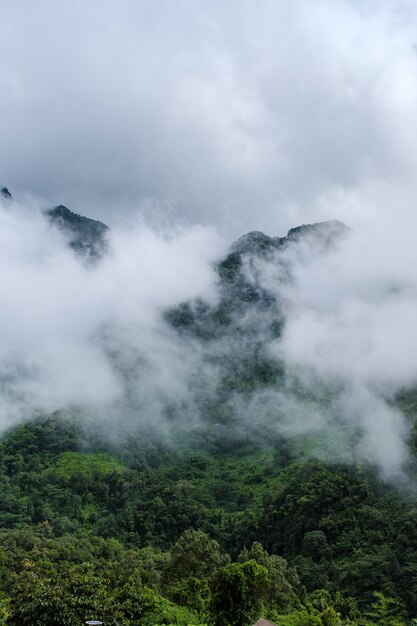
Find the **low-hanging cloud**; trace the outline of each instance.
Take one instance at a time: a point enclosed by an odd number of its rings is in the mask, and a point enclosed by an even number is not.
[[[415,324],[417,313],[417,279],[413,272],[417,260],[412,234],[380,224],[373,232],[366,229],[352,231],[325,254],[317,253],[317,242],[306,239],[280,256],[291,269],[291,280],[282,280],[282,272],[276,262],[261,263],[258,274],[264,286],[280,300],[285,313],[285,324],[282,336],[270,344],[271,354],[285,364],[287,379],[287,396],[298,398],[295,411],[289,406],[290,421],[287,432],[318,433],[331,440],[336,456],[375,461],[387,476],[398,473],[409,457],[407,445],[411,427],[396,405],[396,398],[403,390],[415,387],[417,380],[417,335]],[[359,428],[353,449],[348,454],[349,438],[341,445],[341,432]],[[285,394],[282,403],[285,407]]]
[[[162,419],[168,403],[178,404],[189,419],[198,419],[199,403],[190,392],[190,382],[215,391],[220,375],[214,352],[228,356],[240,348],[238,338],[225,337],[209,347],[197,341],[185,341],[164,322],[164,310],[196,297],[215,302],[220,296],[212,263],[224,253],[228,241],[254,228],[278,236],[295,224],[341,218],[353,231],[334,251],[318,255],[306,244],[289,249],[285,261],[291,265],[292,281],[283,280],[281,264],[260,263],[256,278],[278,299],[285,323],[282,336],[268,346],[270,357],[285,364],[288,389],[266,389],[232,403],[245,429],[258,418],[284,434],[339,432],[353,427],[361,430],[353,457],[375,461],[387,476],[397,474],[407,457],[408,423],[392,403],[397,393],[417,381],[415,243],[417,102],[416,7],[412,0],[331,0],[252,3],[248,0],[193,2],[146,1],[23,2],[4,7],[0,28],[0,173],[20,202],[4,202],[0,212],[0,331],[0,428],[37,411],[47,412],[74,405],[110,416],[116,407],[138,419]],[[65,236],[50,225],[39,210],[60,203],[111,224],[110,254],[94,267],[85,266],[66,246]],[[264,332],[270,321],[252,312],[252,320],[236,320]],[[342,444],[334,449],[335,458],[353,458]],[[326,405],[318,395],[330,388],[335,396]],[[162,231],[157,225],[163,213],[172,215]],[[292,384],[309,396],[305,402],[290,389]],[[148,220],[134,223],[139,208]]]
[[[178,302],[199,295],[209,300],[215,296],[214,275],[211,263],[223,245],[213,231],[199,227],[171,230],[169,235],[148,227],[140,219],[130,231],[112,233],[109,254],[96,265],[86,264],[67,245],[65,235],[55,228],[35,206],[27,207],[5,199],[0,210],[1,265],[0,290],[3,305],[0,312],[1,344],[0,352],[1,428],[7,427],[15,420],[30,417],[34,411],[47,412],[75,406],[97,411],[119,403],[127,398],[129,377],[135,379],[136,397],[142,390],[141,404],[148,394],[156,404],[158,394],[162,403],[169,393],[173,397],[185,383],[182,374],[187,351],[180,351],[175,337],[163,320],[162,311]]]
[[[123,1],[118,3],[98,0],[53,3],[45,0],[36,3],[25,1],[3,7],[0,36],[0,132],[2,139],[0,170],[4,183],[23,194],[25,190],[96,216],[114,225],[149,198],[173,208],[190,222],[215,224],[235,237],[248,230],[260,229],[275,235],[298,223],[335,217],[355,224],[387,211],[392,217],[397,207],[386,195],[409,194],[407,209],[411,219],[410,198],[415,197],[417,74],[415,46],[416,7],[412,0],[319,0],[315,2],[267,0],[256,4],[247,0],[192,2],[188,0]]]
[[[263,431],[297,441],[307,434],[315,442],[310,452],[334,460],[371,462],[378,466],[386,478],[398,477],[409,458],[408,443],[410,425],[394,403],[398,393],[417,384],[417,335],[414,326],[417,310],[417,281],[410,271],[416,262],[412,232],[401,241],[401,253],[392,254],[392,233],[383,223],[373,232],[359,229],[348,231],[329,248],[319,237],[307,234],[269,256],[247,256],[243,266],[248,282],[274,297],[275,306],[235,307],[230,327],[210,338],[183,334],[167,323],[166,312],[186,301],[203,302],[214,311],[225,293],[214,268],[228,248],[214,231],[205,227],[149,226],[143,217],[132,223],[132,228],[110,231],[108,253],[96,263],[87,262],[68,246],[67,237],[50,222],[35,203],[26,206],[5,198],[0,209],[0,294],[4,304],[0,311],[0,384],[1,430],[41,412],[72,411],[110,429],[116,438],[131,430],[150,428],[169,433],[203,427],[225,439],[263,441]],[[282,371],[275,382],[258,383],[251,364],[260,355]],[[249,375],[248,386],[228,387],[230,375],[244,381]],[[282,333],[273,340],[270,329],[275,322],[283,323]]]

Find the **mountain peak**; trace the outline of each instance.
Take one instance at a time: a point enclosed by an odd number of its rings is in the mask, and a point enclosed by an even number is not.
[[[313,236],[327,245],[350,230],[345,224],[338,220],[331,220],[310,224],[303,224],[289,230],[286,236],[282,237],[271,237],[260,231],[251,231],[241,237],[231,246],[231,254],[255,254],[259,255],[277,248],[289,243],[297,241],[306,236]]]
[[[342,222],[338,220],[331,220],[310,224],[303,224],[293,228],[288,231],[286,239],[289,240],[294,240],[298,239],[302,236],[311,235],[332,239],[333,237],[337,237],[349,231],[349,228]]]
[[[94,258],[99,257],[105,252],[106,246],[106,234],[109,229],[107,225],[99,221],[89,218],[83,216],[73,212],[64,205],[59,205],[54,208],[47,211],[46,214],[50,221],[69,236],[70,240],[70,245],[73,249],[89,258]]]
[[[276,237],[272,238],[260,231],[250,231],[250,232],[240,237],[232,246],[231,250],[240,254],[251,253],[251,252],[258,253],[279,245],[279,238]]]

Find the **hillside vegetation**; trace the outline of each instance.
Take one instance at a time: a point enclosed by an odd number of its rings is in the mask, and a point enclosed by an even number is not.
[[[161,399],[156,421],[137,409],[137,421],[130,412],[127,426],[64,411],[31,419],[3,434],[0,444],[0,625],[43,626],[82,625],[86,619],[100,619],[106,624],[129,626],[251,626],[261,615],[279,626],[406,626],[417,622],[417,506],[415,488],[415,425],[417,414],[417,396],[413,389],[383,400],[389,408],[403,413],[409,426],[409,454],[400,477],[386,481],[375,458],[353,454],[362,435],[361,426],[328,409],[340,390],[322,382],[309,390],[287,372],[285,362],[272,354],[268,346],[281,337],[285,323],[285,302],[265,282],[259,272],[265,262],[279,269],[278,285],[284,286],[293,280],[289,251],[302,240],[321,255],[346,235],[348,229],[338,221],[294,228],[283,238],[273,238],[254,232],[240,238],[217,266],[218,300],[209,303],[200,299],[179,304],[162,313],[164,328],[184,349],[201,356],[188,381],[187,396]],[[71,227],[71,238],[82,223],[83,245],[72,238],[68,245],[92,262],[91,272],[105,252],[104,228],[58,206],[52,215],[61,229]],[[305,422],[324,412],[327,417],[320,429],[287,426],[297,409]],[[138,379],[127,366],[117,370],[129,398],[135,398],[132,387]],[[113,365],[117,369],[119,355],[109,350]],[[139,357],[130,367],[147,367]]]
[[[278,624],[374,624],[405,625],[417,612],[417,509],[415,498],[385,485],[371,468],[337,465],[300,457],[291,460],[286,442],[264,450],[240,445],[225,452],[222,440],[218,450],[166,444],[137,437],[118,447],[88,442],[79,424],[58,415],[22,425],[6,434],[0,448],[1,506],[0,565],[3,623],[38,624],[79,624],[93,614],[108,624],[249,624],[262,614]]]

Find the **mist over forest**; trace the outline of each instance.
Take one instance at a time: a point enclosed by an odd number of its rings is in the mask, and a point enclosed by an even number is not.
[[[417,377],[412,321],[416,313],[416,287],[399,261],[389,269],[370,257],[365,272],[360,259],[369,254],[368,239],[336,220],[294,228],[284,237],[271,237],[259,232],[247,233],[228,248],[212,229],[200,227],[149,226],[142,217],[129,231],[104,229],[83,233],[84,226],[101,224],[73,214],[19,204],[6,194],[1,202],[3,272],[0,285],[9,305],[2,312],[1,393],[3,428],[41,414],[72,411],[87,422],[96,421],[114,438],[124,438],[130,430],[151,429],[175,438],[178,432],[198,430],[209,424],[230,439],[249,438],[264,446],[269,432],[291,438],[310,435],[318,456],[331,459],[362,460],[376,464],[387,479],[398,479],[409,459],[407,444],[412,426],[395,403],[398,395],[413,388]],[[400,327],[393,333],[393,316]]]
[[[65,626],[95,620],[126,626],[253,626],[261,617],[278,626],[411,626],[417,622],[417,285],[416,210],[417,8],[411,0],[220,1],[162,0],[23,2],[2,7],[0,34],[0,625]]]

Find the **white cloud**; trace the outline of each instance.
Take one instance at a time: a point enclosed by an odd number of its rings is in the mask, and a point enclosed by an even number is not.
[[[138,377],[137,395],[149,388],[151,397],[155,398],[158,385],[164,395],[186,384],[181,374],[186,365],[187,351],[180,352],[175,338],[163,322],[162,313],[168,307],[199,294],[209,300],[215,297],[214,274],[210,262],[220,254],[223,245],[212,231],[198,227],[171,231],[169,235],[153,230],[140,221],[129,231],[116,231],[111,238],[111,251],[108,257],[95,267],[87,266],[66,246],[64,236],[45,219],[36,207],[27,207],[6,201],[0,211],[0,291],[3,304],[0,311],[1,344],[0,349],[0,381],[3,409],[1,426],[6,427],[11,420],[30,416],[34,410],[51,411],[74,405],[109,406],[125,398],[126,390],[122,370],[131,368],[131,376]]]
[[[0,167],[5,184],[17,190],[28,190],[56,202],[61,201],[115,224],[147,197],[169,204],[190,221],[214,223],[235,236],[254,227],[275,234],[300,221],[311,222],[323,216],[323,198],[354,195],[362,205],[374,202],[383,213],[385,184],[414,192],[417,81],[415,43],[416,10],[412,2],[322,0],[313,3],[280,1],[176,2],[175,7],[167,0],[107,2],[44,2],[23,1],[3,8],[0,43],[0,128],[2,140]],[[332,206],[332,217],[340,217],[344,207]]]
[[[105,354],[121,354],[128,365],[145,359],[149,375],[137,374],[130,387],[151,405],[156,397],[181,395],[187,376],[201,355],[186,350],[161,322],[159,313],[168,306],[200,294],[215,299],[211,262],[225,249],[214,230],[231,239],[255,228],[277,236],[298,223],[340,218],[354,228],[354,233],[338,252],[295,266],[295,284],[285,291],[288,320],[284,337],[274,349],[305,382],[333,379],[354,392],[355,403],[348,405],[349,391],[339,399],[347,418],[365,428],[364,457],[373,440],[393,436],[395,454],[375,453],[388,474],[400,465],[406,429],[401,417],[386,404],[384,397],[417,379],[416,293],[415,214],[417,151],[417,69],[416,42],[417,9],[411,0],[328,0],[306,1],[186,0],[58,2],[25,0],[3,7],[0,29],[0,169],[2,180],[22,202],[0,211],[0,292],[6,305],[0,311],[0,325],[4,339],[0,348],[3,411],[19,416],[31,405],[47,411],[61,404],[110,402],[126,395],[126,384]],[[98,267],[88,271],[63,245],[62,237],[39,216],[38,207],[59,202],[113,225],[113,254]],[[157,222],[166,206],[180,224],[191,223],[168,237],[140,223],[127,235],[139,207]],[[317,412],[311,422],[315,429],[329,418]],[[265,272],[264,280],[274,289],[274,276]],[[35,207],[26,192],[43,199]],[[377,428],[372,426],[375,415],[382,416]]]

